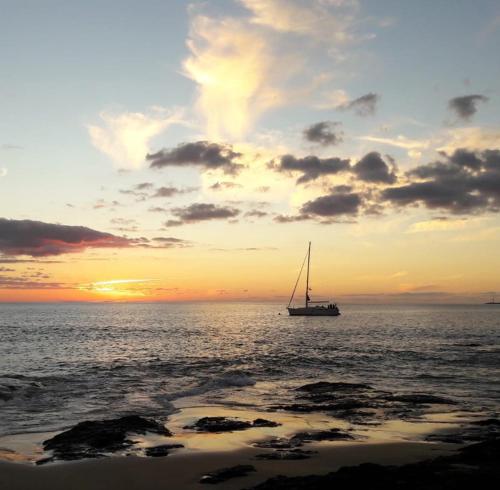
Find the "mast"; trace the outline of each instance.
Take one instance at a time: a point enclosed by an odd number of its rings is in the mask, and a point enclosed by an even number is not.
[[[305,301],[305,305],[306,309],[308,307],[309,299],[308,290],[309,292],[309,281],[310,261],[310,256],[311,246],[311,242],[309,242],[308,254],[307,267],[307,277],[306,284]]]

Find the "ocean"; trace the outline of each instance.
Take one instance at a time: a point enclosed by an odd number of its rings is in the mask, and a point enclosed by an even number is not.
[[[266,303],[217,303],[116,304],[0,304],[0,435],[56,431],[81,421],[103,419],[126,414],[136,414],[165,419],[181,404],[212,404],[263,409],[270,405],[289,401],[290,389],[305,383],[323,380],[367,383],[381,390],[402,393],[427,393],[445,396],[456,400],[460,409],[491,413],[499,409],[500,387],[500,307],[495,305],[449,305],[423,306],[341,305],[342,316],[336,317],[289,317],[281,305]]]

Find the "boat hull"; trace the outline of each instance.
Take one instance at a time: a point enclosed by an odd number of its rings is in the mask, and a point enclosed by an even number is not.
[[[297,308],[287,308],[290,316],[340,316],[340,311],[336,308],[309,307],[301,307]]]

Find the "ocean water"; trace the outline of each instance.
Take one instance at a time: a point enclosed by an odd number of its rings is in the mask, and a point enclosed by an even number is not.
[[[376,388],[396,392],[422,392],[452,397],[465,409],[493,412],[500,409],[500,307],[494,305],[460,306],[341,306],[341,317],[288,317],[282,305],[250,303],[178,304],[0,304],[0,435],[53,431],[87,419],[101,419],[130,413],[165,418],[175,409],[175,404],[189,399],[198,404],[245,404],[257,409],[288,400],[290,389],[306,382],[323,380],[371,383]]]

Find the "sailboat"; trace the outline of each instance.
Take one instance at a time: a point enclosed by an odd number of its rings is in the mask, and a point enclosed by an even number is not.
[[[496,305],[500,304],[500,302],[498,302],[495,300],[495,296],[492,296],[492,297],[491,301],[485,303],[483,304],[490,305]]]
[[[337,305],[328,301],[311,301],[309,294],[310,265],[311,247],[311,242],[309,242],[308,250],[303,262],[289,302],[287,308],[290,316],[337,316],[341,314]],[[306,260],[307,258],[307,271],[305,297],[305,307],[291,307],[295,294]]]

